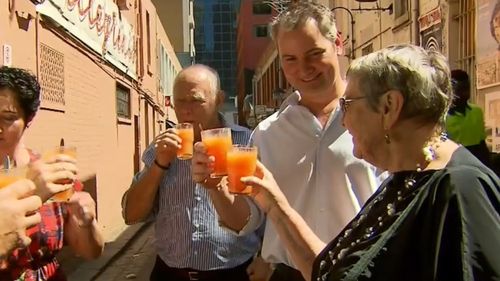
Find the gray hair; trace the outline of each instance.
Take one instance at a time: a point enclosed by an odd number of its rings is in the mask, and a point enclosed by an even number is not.
[[[427,123],[432,123],[443,126],[449,108],[452,102],[452,93],[450,71],[447,60],[443,55],[438,52],[424,49],[420,47],[408,44],[398,44],[380,50],[355,60],[351,64],[347,72],[348,79],[354,77],[359,79],[359,89],[365,96],[371,108],[376,111],[380,99],[387,91],[394,90],[400,91],[404,98],[404,102],[400,117],[402,119],[416,118]]]
[[[333,42],[337,39],[337,29],[333,12],[328,7],[314,2],[303,1],[299,1],[295,3],[291,3],[287,9],[283,11],[270,23],[271,37],[275,43],[279,31],[281,30],[290,31],[302,26],[309,20],[314,20],[316,23],[322,35]]]
[[[176,84],[179,78],[183,77],[185,72],[189,70],[192,70],[197,69],[205,72],[208,74],[209,82],[211,86],[213,93],[215,94],[219,93],[220,90],[221,92],[221,85],[220,78],[217,71],[213,68],[209,66],[202,64],[193,64],[181,70],[176,77],[174,81],[174,85]]]

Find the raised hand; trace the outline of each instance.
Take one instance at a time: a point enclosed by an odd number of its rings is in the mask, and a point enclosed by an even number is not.
[[[261,163],[258,160],[257,163],[256,172],[254,176],[244,177],[240,180],[246,185],[252,186],[252,195],[259,206],[267,213],[271,211],[274,206],[284,204],[288,204],[288,202],[274,178],[270,171]]]
[[[169,128],[164,132],[157,136],[154,141],[155,149],[155,158],[158,163],[163,166],[168,166],[177,156],[177,151],[181,148],[181,144],[182,140],[178,135],[177,129],[173,128]]]
[[[92,225],[95,221],[96,217],[96,204],[92,197],[91,197],[89,193],[85,192],[75,192],[68,202],[68,206],[70,214],[70,219],[76,222],[76,226],[77,225],[81,227],[88,227]]]
[[[36,186],[35,194],[39,196],[42,200],[44,202],[56,194],[71,188],[73,188],[73,183],[77,176],[78,170],[76,166],[76,159],[68,155],[62,154],[58,154],[48,159],[35,161],[35,162],[29,165],[29,169],[27,174],[27,178],[33,181]]]
[[[213,171],[214,157],[207,154],[207,150],[202,142],[197,142],[194,146],[192,162],[192,176],[194,181],[201,184],[205,187],[211,189],[220,188],[221,178],[211,178],[210,175]]]
[[[39,196],[33,195],[36,188],[33,182],[26,179],[22,179],[5,187],[0,190],[0,259],[2,259],[16,248],[21,248],[26,247],[31,243],[31,239],[26,234],[26,229],[41,222],[41,217],[37,210],[41,207],[42,202]]]

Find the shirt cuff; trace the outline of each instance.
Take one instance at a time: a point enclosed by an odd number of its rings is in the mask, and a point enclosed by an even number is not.
[[[251,198],[245,196],[244,198],[248,205],[250,210],[250,214],[245,225],[241,230],[237,231],[230,228],[225,225],[223,221],[219,220],[219,225],[220,227],[237,236],[245,236],[254,232],[261,226],[264,220],[264,214],[262,211]]]

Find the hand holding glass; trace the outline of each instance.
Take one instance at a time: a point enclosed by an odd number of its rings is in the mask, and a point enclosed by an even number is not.
[[[26,178],[28,168],[25,166],[23,167],[16,167],[6,168],[0,169],[0,190],[14,183],[15,182]],[[30,262],[32,257],[28,247],[20,248],[20,255],[26,256]],[[6,259],[0,259],[0,269],[5,269],[10,265]],[[26,230],[26,236],[29,237],[31,231]]]
[[[69,156],[76,159],[77,155],[77,151],[76,147],[70,146],[60,146],[45,152],[43,155],[43,161],[49,161],[54,158],[61,154]],[[57,202],[67,202],[73,194],[75,189],[70,188],[54,195],[50,200]],[[58,184],[68,184],[72,182],[72,180],[67,180],[59,181]]]
[[[218,129],[205,130],[201,132],[201,138],[209,156],[213,156],[215,158],[213,175],[212,173],[211,177],[219,177],[227,175],[226,156],[232,145],[231,132],[230,128],[216,128]]]

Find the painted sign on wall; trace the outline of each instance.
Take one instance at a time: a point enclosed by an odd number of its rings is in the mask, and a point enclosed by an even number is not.
[[[131,77],[136,79],[136,59],[135,32],[133,27],[128,23],[126,19],[120,16],[120,12],[115,3],[111,0],[49,0],[37,5],[37,12],[50,18],[62,26],[71,34],[95,51],[99,53],[108,61]]]
[[[500,83],[500,1],[494,0],[477,0],[477,7],[476,11],[477,25],[476,39],[477,45],[476,49],[477,65],[477,82],[478,88],[484,88],[495,85]]]
[[[421,34],[421,44],[425,49],[430,50],[441,52],[442,50],[442,15],[440,7],[435,9],[424,15],[419,18],[419,23]]]

